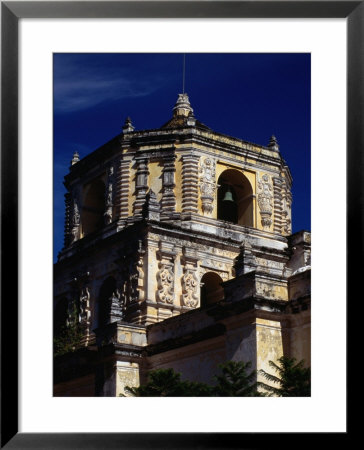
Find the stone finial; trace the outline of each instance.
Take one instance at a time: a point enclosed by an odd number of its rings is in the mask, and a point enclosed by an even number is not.
[[[71,161],[71,165],[73,165],[77,163],[79,161],[80,161],[79,155],[77,151],[75,151],[73,155],[73,159]]]
[[[190,126],[195,126],[196,122],[196,118],[194,117],[193,112],[191,112],[187,119],[187,125]]]
[[[247,241],[243,241],[240,247],[240,251],[239,255],[235,258],[234,263],[235,276],[237,277],[241,275],[249,272],[256,269],[256,260],[253,252],[252,245]]]
[[[173,112],[174,116],[183,116],[187,117],[191,114],[193,114],[193,110],[190,104],[188,95],[185,93],[181,94],[179,94],[176,104],[173,109]]]
[[[146,196],[144,206],[143,204],[142,214],[143,218],[151,220],[155,220],[159,221],[160,219],[160,206],[157,200],[156,194],[150,189]]]
[[[122,128],[124,134],[132,132],[135,128],[132,124],[130,117],[127,117],[124,124]]]
[[[268,146],[270,149],[275,151],[279,151],[279,146],[276,137],[273,135],[272,135],[269,142]]]

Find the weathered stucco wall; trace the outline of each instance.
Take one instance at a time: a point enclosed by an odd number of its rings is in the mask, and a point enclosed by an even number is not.
[[[282,327],[280,321],[270,320],[259,318],[256,319],[257,348],[257,370],[262,369],[269,373],[273,373],[275,376],[274,370],[270,367],[269,362],[270,360],[276,362],[284,354],[283,349]],[[267,380],[262,377],[258,371],[258,381],[263,381],[270,384]]]

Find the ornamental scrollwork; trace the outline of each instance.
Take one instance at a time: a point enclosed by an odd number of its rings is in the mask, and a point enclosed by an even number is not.
[[[183,277],[182,281],[183,291],[183,302],[185,306],[194,308],[198,306],[199,298],[198,288],[199,286],[199,281],[197,277],[195,272],[191,270],[187,270]]]
[[[169,264],[163,264],[159,264],[160,269],[157,274],[157,281],[158,285],[157,296],[157,300],[162,303],[173,304],[174,292],[174,277],[173,266]]]

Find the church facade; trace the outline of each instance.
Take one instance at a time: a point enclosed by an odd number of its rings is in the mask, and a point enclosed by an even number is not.
[[[171,367],[190,380],[209,382],[221,363],[231,360],[252,361],[253,368],[269,370],[268,362],[284,355],[293,356],[310,366],[310,232],[291,233],[291,174],[279,151],[277,140],[273,135],[266,146],[251,143],[215,132],[195,118],[187,94],[180,94],[170,120],[158,129],[137,131],[129,118],[124,123],[122,133],[83,159],[76,152],[64,181],[67,189],[64,245],[54,269],[54,334],[75,322],[82,326],[82,337],[74,351],[55,356],[54,369],[54,396],[117,396],[125,393],[124,386],[137,386],[145,381],[150,370]]]

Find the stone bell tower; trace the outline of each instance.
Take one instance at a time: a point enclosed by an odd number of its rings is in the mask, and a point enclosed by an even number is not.
[[[215,132],[196,119],[187,94],[179,94],[171,119],[158,129],[137,131],[130,118],[126,119],[121,134],[82,159],[75,153],[68,173],[65,178],[66,194],[65,242],[55,267],[55,308],[67,315],[71,304],[81,311],[86,298],[87,312],[82,314],[87,346],[117,341],[121,345],[135,345],[130,355],[123,362],[140,365],[140,348],[149,347],[147,330],[157,330],[157,324],[182,314],[206,310],[241,296],[241,285],[256,297],[288,304],[290,299],[290,278],[298,267],[308,267],[309,262],[299,262],[298,251],[309,253],[309,243],[291,246],[291,174],[280,153],[277,140],[273,135],[266,146],[251,143]],[[139,344],[132,343],[133,332]],[[125,336],[132,340],[126,344]]]

